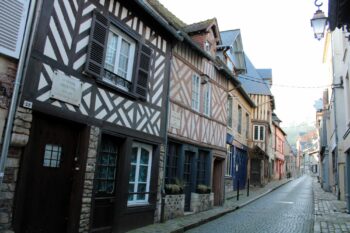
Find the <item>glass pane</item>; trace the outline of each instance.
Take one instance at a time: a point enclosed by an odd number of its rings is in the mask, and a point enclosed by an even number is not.
[[[148,167],[146,166],[140,166],[139,171],[139,177],[138,181],[141,182],[145,182],[147,181],[147,177]]]
[[[139,148],[135,147],[133,148],[132,148],[131,163],[137,163],[137,155],[138,149]]]
[[[109,36],[108,40],[106,56],[105,61],[105,68],[111,71],[114,71],[114,66],[116,55],[117,48],[118,42],[118,36],[111,32],[109,32]]]
[[[116,158],[115,154],[109,154],[109,165],[112,165],[112,167],[115,163]]]
[[[136,167],[137,166],[133,165],[132,164],[130,173],[129,178],[129,182],[134,182],[135,181],[136,171]]]
[[[44,159],[44,161],[43,166],[48,167],[50,166],[50,160],[48,159]]]
[[[133,193],[134,191],[134,184],[132,183],[133,184],[129,184],[129,190],[128,188],[129,193]],[[128,199],[128,201],[133,201],[134,199],[134,194],[129,194]]]
[[[99,178],[102,179],[107,179],[108,172],[108,168],[106,167],[100,167],[100,171]]]
[[[101,162],[100,160],[101,165],[108,165],[109,160],[108,159],[108,154],[106,153],[101,153]]]
[[[141,151],[141,157],[140,164],[143,164],[148,165],[149,155],[149,151],[146,150],[142,148]]]
[[[109,167],[108,170],[108,179],[110,180],[114,180],[115,174],[115,167]]]
[[[118,71],[118,75],[126,79],[127,78],[128,64],[129,58],[130,44],[124,40],[122,40],[119,59]]]
[[[45,150],[44,159],[46,159],[50,160],[51,158],[51,150],[46,150],[48,149]]]
[[[98,190],[102,192],[105,192],[107,187],[107,182],[105,181],[99,181]]]
[[[107,181],[106,188],[106,192],[111,193],[113,192],[114,186],[114,181]]]
[[[146,184],[140,184],[139,183],[137,192],[146,192]],[[137,200],[145,200],[146,194],[137,194]]]

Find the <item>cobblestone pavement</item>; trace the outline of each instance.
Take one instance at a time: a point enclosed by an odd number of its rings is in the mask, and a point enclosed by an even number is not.
[[[335,195],[329,192],[325,192],[315,178],[313,180],[314,204],[315,209],[314,212],[315,216],[314,227],[314,233],[350,233],[350,214],[346,214],[346,205],[345,201],[338,201]]]
[[[128,233],[160,233],[183,232],[193,228],[200,225],[218,218],[232,212],[258,200],[272,191],[291,181],[292,180],[282,179],[284,180],[273,181],[269,183],[263,187],[254,187],[250,189],[250,194],[251,195],[247,196],[246,190],[241,190],[239,200],[237,201],[236,197],[236,192],[231,193],[226,197],[228,198],[225,202],[224,206],[218,207],[214,207],[213,209],[195,214],[188,215],[167,221],[168,222],[162,223],[154,224],[131,231]],[[256,231],[254,232],[260,233],[260,231]]]
[[[207,232],[213,233],[217,232],[234,233],[250,233],[254,232],[261,233],[311,233],[313,230],[313,211],[314,209],[313,202],[312,183],[313,179],[309,176],[304,176],[291,182],[250,204],[243,208],[210,222],[188,231],[190,233],[203,233]]]

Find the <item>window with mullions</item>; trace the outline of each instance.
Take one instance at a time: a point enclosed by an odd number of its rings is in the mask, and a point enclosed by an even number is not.
[[[123,33],[115,27],[111,26],[108,36],[107,48],[105,60],[105,68],[107,71],[103,77],[102,80],[130,92],[131,87],[132,77],[132,72],[134,60],[135,50],[135,41]]]
[[[232,119],[233,121],[232,117],[233,103],[233,98],[230,96],[228,96],[227,103],[227,126],[230,128],[232,128]]]
[[[232,159],[232,151],[233,147],[231,145],[227,145],[227,150],[226,165],[226,176],[232,176],[232,167],[231,163]]]
[[[200,103],[200,77],[198,75],[194,74],[192,77],[192,109],[198,112],[199,111]]]
[[[168,150],[167,159],[166,164],[167,162],[166,170],[165,184],[170,184],[175,183],[177,176],[178,169],[178,165],[180,149],[180,145],[175,143],[171,143],[171,141],[168,145]]]
[[[101,140],[101,144],[99,152],[98,152],[96,168],[95,185],[95,189],[97,193],[103,193],[110,194],[114,193],[115,189],[116,163],[117,164],[118,149],[117,145],[113,139],[113,138],[109,136],[103,135]]]
[[[242,107],[238,105],[238,120],[237,131],[240,135],[241,134],[242,128]]]
[[[129,186],[128,205],[141,204],[147,204],[149,199],[150,179],[151,173],[152,151],[152,146],[147,144],[139,143],[133,143],[132,149],[131,160],[131,165],[129,177]]]
[[[211,113],[211,86],[209,82],[208,82],[205,87],[204,92],[204,114],[209,117],[210,117]]]
[[[207,185],[207,183],[208,183],[206,178],[207,174],[206,175],[207,169],[207,155],[208,153],[203,151],[199,151],[197,163],[197,185],[202,184]]]
[[[123,26],[124,23],[115,19],[113,20],[95,10],[92,19],[90,40],[88,46],[88,51],[85,66],[85,73],[95,77],[99,82],[133,97],[145,100],[147,99],[149,76],[150,76],[153,50],[136,36],[129,28]]]
[[[43,166],[46,167],[59,168],[60,166],[62,150],[62,147],[57,145],[50,144],[46,144],[48,145],[45,145],[45,151],[44,155]]]
[[[265,139],[265,126],[261,125],[254,125],[254,140],[257,141],[264,141]]]

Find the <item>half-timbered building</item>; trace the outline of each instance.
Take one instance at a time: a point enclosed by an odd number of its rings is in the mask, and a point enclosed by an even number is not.
[[[233,81],[233,78],[229,83],[227,106],[227,135],[226,139],[227,147],[226,170],[225,177],[225,191],[229,192],[233,190],[245,188],[249,177],[249,160],[248,151],[252,144],[252,128],[251,123],[252,115],[255,104],[241,85],[237,86]],[[246,72],[245,62],[241,34],[240,29],[221,32],[222,43],[218,48],[217,54],[222,59],[233,74],[237,77],[238,75]]]
[[[253,143],[252,148],[249,152],[250,164],[250,180],[252,184],[257,184],[259,185],[267,183],[271,173],[272,167],[272,161],[274,158],[271,142],[272,138],[271,130],[272,120],[272,113],[275,107],[274,98],[270,90],[270,86],[272,83],[272,73],[271,69],[262,69],[260,70],[256,69],[246,54],[244,57],[247,70],[244,74],[239,74],[239,79],[243,87],[252,99],[256,106],[253,110],[252,117],[252,134]]]
[[[46,0],[37,2],[35,28],[32,38],[20,103],[19,120],[33,119],[28,125],[29,142],[24,148],[23,155],[19,154],[21,160],[17,179],[13,179],[12,187],[15,187],[15,203],[13,217],[13,229],[17,232],[124,232],[130,229],[153,223],[159,219],[157,208],[160,204],[159,174],[163,172],[163,161],[167,122],[166,114],[170,67],[170,54],[172,40],[180,38],[172,28],[158,18],[151,9],[142,1],[106,0]]]
[[[176,27],[184,38],[184,42],[176,44],[172,51],[170,82],[169,106],[168,145],[166,164],[165,183],[179,182],[184,184],[185,202],[185,211],[192,211],[191,202],[191,193],[196,192],[198,185],[204,185],[210,187],[214,195],[213,205],[222,205],[224,198],[224,180],[226,149],[226,128],[227,116],[226,105],[227,99],[228,77],[234,76],[228,70],[225,64],[216,59],[216,50],[221,41],[216,19],[212,19],[190,25],[186,25],[157,1],[148,1],[159,13],[163,17]],[[239,80],[235,79],[236,86]]]

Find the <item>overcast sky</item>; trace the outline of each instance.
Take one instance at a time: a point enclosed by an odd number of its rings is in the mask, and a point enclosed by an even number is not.
[[[318,41],[314,39],[310,21],[317,8],[312,0],[294,0],[290,1],[282,0],[217,0],[213,1],[193,0],[158,0],[179,18],[188,24],[205,20],[213,17],[217,18],[220,31],[235,29],[241,29],[243,46],[244,50],[256,68],[271,68],[273,75],[273,85],[272,91],[275,97],[276,107],[275,111],[282,121],[282,127],[303,122],[315,122],[315,116],[314,101],[322,97],[323,88],[287,88],[282,86],[318,87],[327,85],[327,73],[322,62],[324,40]],[[325,1],[321,9],[327,11],[327,1]]]

